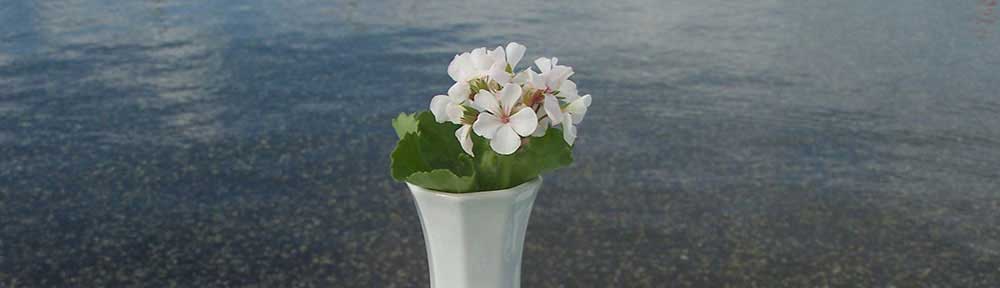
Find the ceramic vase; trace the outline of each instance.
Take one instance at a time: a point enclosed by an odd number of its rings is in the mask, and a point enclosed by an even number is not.
[[[431,288],[520,288],[520,271],[524,238],[534,200],[542,182],[541,177],[508,189],[468,193],[449,193],[430,190],[407,183],[414,198],[421,222],[427,251]]]

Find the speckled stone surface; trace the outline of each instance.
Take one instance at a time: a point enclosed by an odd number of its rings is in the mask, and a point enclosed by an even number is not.
[[[574,166],[549,174],[537,199],[525,241],[522,287],[1000,287],[1000,81],[1000,27],[983,20],[986,4],[939,1],[621,1],[479,2],[247,1],[241,5],[179,0],[133,1],[15,0],[0,6],[0,256],[0,287],[428,287],[426,256],[418,218],[405,186],[388,178],[388,155],[396,140],[388,121],[399,112],[425,109],[431,97],[448,89],[446,66],[456,52],[516,40],[530,47],[526,59],[551,55],[574,67],[581,92],[594,94],[594,104],[580,130]]]

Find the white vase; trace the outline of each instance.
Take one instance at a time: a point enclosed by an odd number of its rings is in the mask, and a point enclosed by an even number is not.
[[[407,183],[414,197],[419,216],[421,220],[428,257],[431,288],[520,288],[520,269],[524,237],[533,203],[543,180],[539,178],[509,189],[470,193],[447,193],[430,190]]]

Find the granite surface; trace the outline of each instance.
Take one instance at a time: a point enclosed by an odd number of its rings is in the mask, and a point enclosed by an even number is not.
[[[445,67],[456,52],[515,40],[529,47],[526,59],[551,55],[574,67],[581,92],[594,94],[594,105],[580,129],[573,166],[547,175],[525,237],[523,287],[1000,287],[1000,80],[1000,27],[985,1],[701,1],[439,1],[245,1],[239,5],[205,1],[11,0],[0,6],[0,257],[0,287],[428,287],[425,249],[416,212],[405,186],[389,179],[387,156],[396,139],[388,121],[399,112],[426,109],[430,98],[450,86]]]

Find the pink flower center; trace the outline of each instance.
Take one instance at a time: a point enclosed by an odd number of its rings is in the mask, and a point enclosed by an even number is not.
[[[510,122],[510,117],[506,115],[502,115],[500,118],[500,121],[505,124]]]

